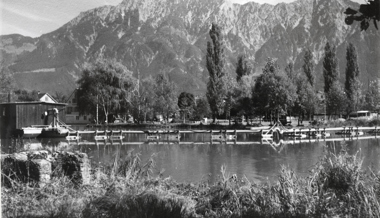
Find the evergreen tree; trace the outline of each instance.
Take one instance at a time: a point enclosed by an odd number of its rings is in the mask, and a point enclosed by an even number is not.
[[[207,43],[206,66],[209,73],[209,80],[207,84],[207,93],[206,93],[212,114],[214,123],[217,116],[223,113],[225,104],[225,100],[227,95],[227,89],[225,67],[225,63],[224,44],[221,29],[217,24],[213,23],[209,33],[212,42],[208,41]]]
[[[337,81],[339,77],[338,60],[336,56],[336,47],[334,46],[330,46],[329,42],[327,42],[325,48],[325,54],[323,62],[323,73],[325,84],[324,88],[324,92],[327,94],[330,90],[331,87],[333,83]]]
[[[348,110],[347,112],[349,113],[353,111],[358,110],[359,104],[361,98],[361,94],[359,78],[359,69],[357,61],[357,55],[355,46],[351,43],[347,46],[346,58],[347,62],[347,64],[345,73],[346,77],[345,86],[345,91],[347,96],[348,104]]]
[[[303,70],[306,75],[308,81],[313,88],[315,84],[314,68],[313,57],[313,55],[310,49],[307,49],[305,52],[304,59]]]

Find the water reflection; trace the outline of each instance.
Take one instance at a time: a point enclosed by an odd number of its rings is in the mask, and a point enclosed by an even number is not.
[[[93,164],[112,163],[116,153],[120,153],[122,158],[131,152],[140,154],[141,160],[146,161],[155,153],[156,166],[155,173],[162,172],[164,176],[172,176],[176,181],[197,182],[203,180],[215,182],[220,174],[221,165],[225,165],[230,175],[235,174],[239,177],[246,176],[249,180],[257,182],[275,181],[282,165],[288,166],[301,175],[306,175],[321,158],[326,151],[338,152],[342,149],[347,149],[348,153],[353,154],[358,153],[359,157],[363,157],[363,169],[370,167],[376,172],[380,171],[380,140],[375,137],[323,139],[310,139],[304,140],[292,139],[272,141],[268,140],[259,140],[248,134],[238,134],[236,140],[226,141],[214,141],[204,134],[181,134],[181,140],[166,141],[152,140],[147,140],[143,134],[127,134],[123,139],[113,140],[108,139],[95,141],[93,136],[84,137],[79,140],[37,139],[2,140],[2,152],[11,153],[22,150],[45,149],[52,151],[61,150],[73,151],[77,150],[87,153]]]

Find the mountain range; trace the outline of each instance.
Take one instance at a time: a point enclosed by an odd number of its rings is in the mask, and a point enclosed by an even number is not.
[[[195,94],[205,93],[208,75],[205,65],[206,44],[209,39],[209,30],[213,21],[222,27],[226,47],[227,71],[235,77],[235,67],[238,55],[245,54],[254,67],[255,75],[260,74],[269,56],[276,59],[283,70],[288,62],[293,62],[296,69],[300,69],[303,63],[304,49],[312,49],[316,68],[317,88],[323,90],[322,65],[326,41],[336,46],[339,60],[340,78],[343,83],[346,63],[346,46],[352,42],[357,48],[360,71],[360,79],[365,88],[369,81],[380,77],[380,32],[375,29],[373,25],[366,31],[361,31],[357,22],[349,26],[344,23],[345,16],[344,12],[347,7],[359,9],[359,4],[346,0],[300,0],[290,3],[281,3],[276,5],[260,4],[252,2],[241,5],[232,3],[227,0],[125,0],[116,6],[104,6],[80,13],[77,17],[56,30],[36,38],[31,38],[16,34],[0,36],[0,53],[2,64],[13,72],[17,85],[21,88],[52,93],[60,92],[68,95],[76,88],[76,81],[80,76],[83,64],[87,62],[93,62],[99,57],[114,58],[122,63],[138,77],[143,78],[165,72],[177,85],[180,91],[186,91]]]

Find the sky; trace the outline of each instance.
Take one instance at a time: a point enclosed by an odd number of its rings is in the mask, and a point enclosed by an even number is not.
[[[123,0],[41,0],[0,0],[0,35],[12,34],[17,33],[25,36],[38,37],[43,34],[48,33],[57,29],[74,18],[79,15],[80,12],[86,11],[104,5],[118,5]],[[241,4],[251,1],[263,4],[266,3],[274,5],[281,2],[292,2],[295,0],[230,0],[230,1]],[[364,5],[365,0],[353,0]]]

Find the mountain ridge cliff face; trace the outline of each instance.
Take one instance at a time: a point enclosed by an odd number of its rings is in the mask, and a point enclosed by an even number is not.
[[[75,82],[80,76],[82,66],[86,62],[93,62],[98,58],[115,58],[141,78],[165,72],[178,86],[180,90],[200,94],[205,92],[208,74],[205,64],[206,44],[209,39],[208,32],[213,21],[222,27],[226,46],[227,70],[235,79],[235,66],[237,55],[246,54],[254,66],[256,75],[260,73],[268,57],[276,58],[282,69],[289,61],[294,62],[296,70],[300,69],[303,63],[303,50],[309,48],[313,53],[316,66],[317,88],[321,90],[323,86],[322,73],[322,64],[325,45],[327,41],[336,46],[342,82],[344,77],[346,47],[351,41],[357,48],[362,83],[366,84],[371,80],[379,77],[380,61],[380,32],[372,26],[365,32],[361,32],[359,26],[355,23],[349,26],[344,23],[345,16],[343,12],[347,7],[358,8],[359,5],[348,0],[299,0],[288,4],[282,3],[276,5],[260,4],[252,2],[241,5],[232,3],[227,0],[159,0],[125,0],[116,6],[104,6],[80,13],[80,15],[58,29],[36,38],[9,35],[0,37],[1,42],[0,51],[5,63],[15,74],[16,80],[20,87],[28,89],[37,89],[53,93],[57,91],[50,88],[59,86],[60,92],[69,93],[75,88]],[[32,78],[31,73],[40,74],[37,81],[31,82]],[[65,83],[56,80],[56,74],[60,74]]]

